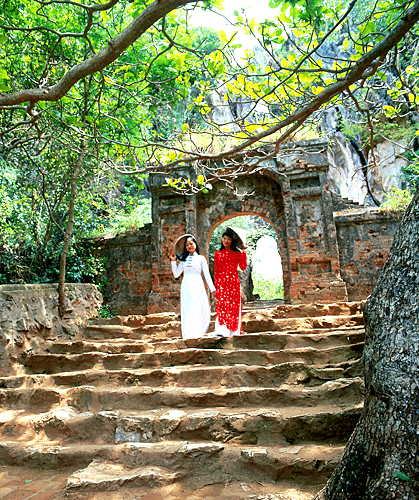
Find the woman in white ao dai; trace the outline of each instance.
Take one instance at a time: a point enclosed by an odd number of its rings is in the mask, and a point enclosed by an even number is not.
[[[210,308],[207,294],[202,277],[203,273],[208,286],[212,294],[215,296],[215,288],[208,267],[205,257],[199,255],[199,251],[197,243],[193,236],[189,236],[184,243],[184,250],[180,257],[180,261],[176,262],[176,256],[173,252],[171,256],[172,264],[172,271],[175,278],[179,277],[183,272],[183,277],[181,287],[181,320],[182,338],[186,339],[202,337],[207,332],[210,321]]]

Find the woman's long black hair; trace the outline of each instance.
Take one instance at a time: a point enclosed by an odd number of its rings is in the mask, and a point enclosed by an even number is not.
[[[241,250],[237,247],[238,239],[237,234],[233,231],[228,228],[223,232],[222,237],[227,236],[232,240],[230,247],[231,250],[236,252],[240,252]],[[225,250],[225,248],[222,242],[219,250]]]
[[[200,254],[198,244],[194,236],[189,236],[185,239],[184,244],[184,249],[182,253],[178,256],[178,259],[181,261],[185,261],[189,254],[189,252],[186,248],[186,244],[189,239],[192,239],[196,246],[196,248],[195,252],[198,254]]]

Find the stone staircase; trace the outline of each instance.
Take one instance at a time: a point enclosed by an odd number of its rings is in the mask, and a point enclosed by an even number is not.
[[[0,459],[2,463],[24,466],[79,469],[69,477],[65,493],[67,497],[88,498],[99,492],[124,491],[127,499],[142,498],[199,498],[175,492],[173,484],[207,492],[201,498],[259,498],[249,492],[279,493],[296,489],[311,495],[324,485],[340,458],[361,411],[363,402],[362,354],[364,335],[362,303],[300,305],[253,309],[248,305],[243,318],[243,335],[225,339],[210,337],[182,341],[179,318],[175,313],[91,320],[83,335],[70,340],[43,341],[14,363],[14,373],[0,379]],[[234,496],[222,496],[220,484],[223,488],[237,486]],[[163,492],[162,496],[144,496],[148,492]],[[118,498],[102,493],[97,499]]]

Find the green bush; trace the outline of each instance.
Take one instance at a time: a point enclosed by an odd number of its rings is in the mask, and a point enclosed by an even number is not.
[[[284,297],[283,281],[279,278],[269,279],[264,278],[263,276],[257,273],[253,273],[252,278],[254,286],[253,293],[258,294],[261,300],[268,300],[283,299]]]
[[[408,206],[413,198],[414,194],[412,191],[408,190],[401,189],[395,186],[389,188],[388,192],[384,194],[385,196],[385,201],[380,205],[380,210],[385,211],[404,211]]]
[[[137,207],[129,213],[124,213],[116,215],[114,217],[110,222],[109,226],[106,228],[106,232],[111,233],[124,233],[137,230],[143,227],[143,226],[152,222],[151,215],[151,198],[146,199],[137,200]]]

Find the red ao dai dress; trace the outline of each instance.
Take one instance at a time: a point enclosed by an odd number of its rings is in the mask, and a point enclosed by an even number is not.
[[[246,252],[236,252],[229,249],[217,250],[214,255],[214,276],[217,298],[216,312],[217,318],[215,328],[215,334],[226,336],[232,336],[241,332],[242,302],[240,284],[240,280],[238,274],[238,265],[241,270],[245,270],[247,266],[247,257]]]

